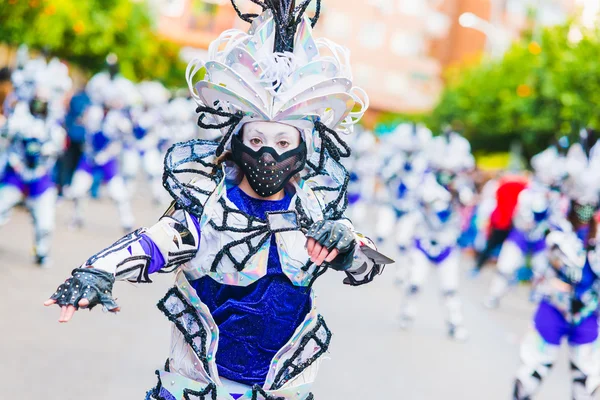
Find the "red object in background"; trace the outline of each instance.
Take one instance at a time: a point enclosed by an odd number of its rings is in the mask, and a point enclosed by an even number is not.
[[[526,188],[528,184],[528,181],[525,177],[517,175],[511,175],[500,178],[498,185],[498,188],[496,194],[497,205],[491,215],[490,224],[492,229],[503,230],[509,229],[512,223],[512,219],[517,203],[518,197],[522,190]]]

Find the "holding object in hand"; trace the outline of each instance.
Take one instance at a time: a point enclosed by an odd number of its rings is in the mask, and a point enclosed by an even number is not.
[[[356,242],[352,230],[346,225],[339,221],[323,220],[315,223],[311,226],[306,234],[308,239],[306,247],[311,261],[319,266],[324,262],[329,263],[331,267],[337,270],[344,270],[349,268],[352,263],[352,258]]]

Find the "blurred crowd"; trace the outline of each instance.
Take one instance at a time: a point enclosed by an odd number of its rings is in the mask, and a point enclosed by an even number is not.
[[[464,321],[458,288],[465,251],[475,255],[475,265],[468,275],[475,280],[488,261],[496,260],[496,271],[482,304],[493,310],[518,282],[531,282],[530,300],[538,304],[531,330],[521,344],[521,361],[514,387],[514,400],[531,399],[556,360],[561,341],[565,339],[569,342],[573,399],[591,399],[600,381],[600,354],[598,348],[598,296],[600,288],[600,264],[596,249],[597,224],[600,189],[600,143],[595,143],[585,129],[580,134],[581,142],[570,144],[564,139],[530,159],[531,171],[505,170],[487,173],[477,170],[468,140],[451,130],[436,136],[424,126],[401,124],[392,133],[377,139],[371,132],[363,131],[357,137],[353,148],[361,149],[347,165],[352,171],[349,193],[350,213],[356,223],[374,221],[378,243],[396,254],[397,281],[402,293],[399,323],[404,330],[410,328],[417,315],[417,298],[432,266],[437,273],[449,337],[463,341],[469,337],[468,321]]]
[[[117,206],[123,230],[130,231],[134,225],[130,202],[131,197],[137,190],[151,201],[162,204],[169,199],[162,187],[163,156],[173,143],[199,137],[199,131],[195,123],[195,107],[187,97],[174,95],[158,81],[134,83],[119,74],[117,57],[108,55],[105,71],[93,75],[82,88],[74,87],[67,64],[56,58],[48,59],[43,54],[32,56],[23,46],[18,50],[16,67],[0,69],[0,98],[2,105],[0,116],[0,223],[6,222],[12,208],[23,203],[32,214],[35,234],[35,262],[40,265],[47,265],[57,199],[61,197],[74,203],[73,224],[81,227],[84,223],[83,203],[87,196],[100,196],[102,188]],[[136,176],[143,173],[148,186],[141,189],[136,187]]]

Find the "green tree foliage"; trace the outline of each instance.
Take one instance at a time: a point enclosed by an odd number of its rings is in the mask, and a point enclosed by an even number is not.
[[[508,151],[511,142],[518,138],[522,143],[527,156],[542,149],[564,134],[575,138],[580,128],[588,127],[596,130],[600,129],[600,65],[597,61],[597,56],[600,52],[600,35],[598,30],[585,31],[581,40],[574,44],[568,39],[570,27],[566,25],[544,28],[533,41],[530,34],[513,44],[501,60],[483,59],[475,65],[448,70],[447,86],[429,120],[429,125],[436,131],[449,124],[462,131],[472,142],[473,148],[490,151]]]
[[[182,86],[184,66],[178,58],[179,47],[158,37],[155,31],[147,6],[144,2],[136,2],[124,0],[6,0],[0,6],[0,41],[16,46],[24,42],[32,48],[48,50],[52,54],[74,63],[92,72],[97,72],[104,67],[105,57],[112,52],[118,55],[122,74],[133,80],[158,79],[169,85]]]

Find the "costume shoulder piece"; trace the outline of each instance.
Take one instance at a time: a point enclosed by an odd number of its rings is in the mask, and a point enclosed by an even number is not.
[[[175,144],[168,150],[164,160],[163,186],[176,201],[179,205],[192,214],[200,217],[203,213],[204,205],[223,177],[223,172],[215,162],[215,154],[219,143],[214,141],[196,139]]]
[[[234,2],[234,7],[241,18],[251,24],[247,32],[236,29],[224,31],[209,47],[207,60],[194,60],[187,66],[186,77],[192,97],[197,104],[198,124],[201,128],[220,132],[222,138],[214,143],[196,141],[177,144],[168,152],[165,163],[165,188],[185,207],[195,214],[202,212],[202,199],[206,198],[206,189],[216,185],[215,179],[223,179],[223,173],[207,174],[208,169],[215,168],[214,159],[230,148],[231,135],[237,134],[244,123],[252,121],[274,121],[294,126],[301,132],[308,149],[307,166],[301,174],[302,179],[322,200],[325,218],[336,219],[341,217],[347,204],[346,191],[350,176],[339,160],[350,155],[350,149],[342,137],[349,135],[368,107],[368,97],[363,90],[353,85],[348,50],[324,38],[314,39],[312,31],[320,13],[320,0],[317,1],[316,14],[312,19],[304,14],[311,0],[304,1],[294,8],[289,0],[252,1],[263,8],[261,15],[242,13]],[[184,174],[200,174],[195,184],[184,183]],[[188,165],[200,163],[199,168]],[[198,183],[205,180],[212,183]],[[201,78],[194,83],[196,76]]]

